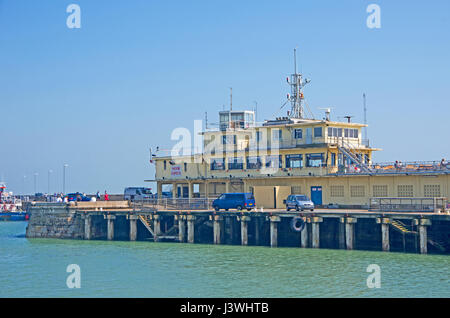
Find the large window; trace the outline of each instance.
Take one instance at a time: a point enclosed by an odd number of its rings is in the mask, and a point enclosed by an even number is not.
[[[211,170],[224,170],[225,168],[225,162],[224,158],[213,158],[211,164]]]
[[[271,156],[266,156],[265,165],[268,168],[281,168],[282,166],[282,162],[281,155],[275,156],[277,155],[269,155]]]
[[[315,127],[314,130],[314,137],[322,137],[322,127]]]
[[[260,157],[252,156],[254,157],[247,157],[247,169],[260,169],[262,165]]]
[[[275,140],[281,140],[282,138],[282,130],[280,129],[272,129],[272,139]]]
[[[336,153],[331,153],[331,166],[336,166]]]
[[[226,145],[227,144],[236,144],[236,135],[223,135],[222,138],[222,144]]]
[[[358,138],[359,134],[358,129],[346,129],[348,128],[344,129],[344,137],[353,138]]]
[[[328,127],[328,137],[342,137],[342,130],[343,130],[342,128]]]
[[[241,157],[235,157],[233,158],[229,158],[228,161],[228,168],[229,170],[238,169],[243,169],[243,158]]]
[[[297,139],[302,139],[302,129],[294,129],[294,138]]]
[[[294,155],[287,155],[285,156],[286,162],[286,168],[302,168],[303,166],[303,155],[301,154],[296,154]]]
[[[324,154],[322,153],[314,153],[312,154],[307,154],[306,157],[306,166],[309,167],[320,167],[324,165]]]

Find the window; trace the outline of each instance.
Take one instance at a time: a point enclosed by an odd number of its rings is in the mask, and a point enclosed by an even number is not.
[[[285,156],[286,162],[286,168],[302,168],[303,166],[303,155],[301,154],[296,154],[294,155],[287,155]]]
[[[247,169],[260,169],[262,165],[260,157],[247,157]]]
[[[344,137],[351,138],[358,138],[359,134],[359,133],[358,129],[351,129],[347,128],[345,129],[344,130]]]
[[[439,197],[441,196],[440,189],[440,185],[424,185],[424,196],[427,197]]]
[[[302,129],[294,129],[294,138],[297,139],[302,139]]]
[[[278,156],[274,155],[269,155],[271,156],[266,156],[265,165],[268,168],[281,168],[282,166],[282,162],[281,155]]]
[[[315,127],[314,130],[314,137],[322,137],[322,127]]]
[[[336,166],[336,153],[331,153],[331,166]]]
[[[231,170],[239,169],[243,169],[243,158],[241,157],[236,157],[234,158],[229,158],[228,161],[228,169]]]
[[[236,144],[236,135],[223,135],[222,138],[222,144]]]
[[[350,193],[351,197],[364,197],[365,195],[365,189],[363,185],[360,185],[356,186],[350,186]]]
[[[291,189],[291,193],[294,194],[301,194],[301,186],[292,186]]]
[[[224,162],[225,162],[224,158],[213,158],[211,164],[211,170],[223,170],[225,169],[225,165]]]
[[[398,185],[397,189],[398,193],[398,197],[413,197],[413,185]]]
[[[388,186],[386,185],[373,185],[373,197],[387,197],[388,195]]]
[[[184,163],[184,170],[186,173],[187,169],[187,163]]]
[[[163,163],[164,167],[164,170],[166,170],[167,164],[165,159]]]
[[[343,133],[343,129],[341,128],[329,127],[328,130],[328,137],[342,137]]]
[[[262,132],[260,131],[256,131],[256,142],[259,143],[262,139]]]
[[[344,197],[344,186],[342,185],[333,185],[331,186],[330,187],[330,196],[333,197]]]
[[[315,153],[313,154],[307,154],[306,157],[306,166],[309,167],[318,167],[325,166],[324,161],[323,163],[324,154],[322,153]]]
[[[272,132],[272,139],[275,140],[281,140],[282,138],[282,130],[280,129],[273,129]]]

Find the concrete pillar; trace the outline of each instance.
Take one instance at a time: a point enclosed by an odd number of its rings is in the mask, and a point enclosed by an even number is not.
[[[338,225],[339,226],[338,231],[338,239],[339,249],[345,249],[346,244],[345,239],[345,218],[340,218],[340,221]]]
[[[194,191],[194,183],[191,181],[189,181],[188,185],[188,189],[189,193],[188,196],[189,198],[193,198],[194,196],[193,197]]]
[[[158,240],[158,236],[161,234],[160,217],[159,215],[154,215],[153,218],[153,230],[155,235],[154,240],[156,243]]]
[[[186,223],[185,216],[181,215],[179,216],[178,217],[178,221],[179,237],[179,241],[181,242],[185,242],[186,240]]]
[[[107,239],[109,240],[113,240],[114,238],[114,221],[116,217],[115,215],[108,215],[106,216],[107,222]]]
[[[209,182],[205,182],[204,187],[205,185],[205,198],[208,198],[209,196]]]
[[[355,218],[347,217],[346,220],[345,226],[346,246],[347,250],[353,250],[354,248],[354,225],[357,221],[357,219]]]
[[[427,226],[430,226],[431,224],[431,220],[427,219],[421,219],[420,218],[418,227],[419,231],[419,237],[420,253],[423,254],[427,254],[427,245],[428,241],[427,234]]]
[[[221,232],[222,227],[223,217],[218,215],[214,215],[213,218],[213,236],[214,244],[221,244],[222,230]]]
[[[378,218],[376,221],[376,222],[381,224],[382,245],[382,251],[390,251],[390,239],[389,235],[390,223],[390,219],[388,218]]]
[[[157,182],[157,192],[158,198],[162,198],[162,184],[163,186],[162,182]]]
[[[248,245],[248,222],[250,222],[251,218],[248,216],[242,216],[241,219],[241,245]]]
[[[136,215],[128,215],[127,218],[129,219],[130,225],[130,231],[129,235],[130,241],[136,241],[137,237],[137,224],[138,216]]]
[[[225,181],[225,187],[226,191],[224,192],[229,193],[230,191],[231,185],[231,181]]]
[[[312,217],[311,216],[310,221],[312,225],[312,248],[319,248],[320,246],[320,223],[323,222],[323,218],[319,217]]]
[[[195,225],[194,227],[195,221],[195,216],[191,215],[188,215],[187,217],[187,221],[188,239],[188,243],[194,243],[194,239]]]
[[[278,224],[281,220],[279,216],[271,216],[270,219],[270,246],[273,247],[277,247],[278,245]]]
[[[306,217],[303,218],[303,219],[305,223],[304,229],[300,232],[301,240],[301,247],[303,248],[307,248],[309,246],[308,237],[309,239],[308,231],[308,227],[306,223],[308,221]]]
[[[89,240],[93,239],[92,238],[92,219],[91,215],[86,215],[84,220],[85,224],[84,231],[84,239]]]
[[[177,185],[176,183],[172,183],[172,198],[176,199],[175,198],[177,197]]]

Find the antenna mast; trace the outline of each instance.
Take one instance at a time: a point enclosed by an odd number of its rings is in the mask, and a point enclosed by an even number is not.
[[[302,90],[304,86],[310,82],[310,80],[306,78],[303,81],[303,75],[298,73],[297,72],[296,53],[296,49],[294,49],[294,74],[291,74],[291,78],[286,80],[291,87],[291,93],[288,97],[288,99],[291,103],[291,111],[289,114],[289,118],[295,118],[302,119],[306,118],[303,104],[304,96]]]
[[[363,93],[363,98],[364,114],[364,124],[367,125],[367,116],[366,99],[366,95],[367,94]],[[364,129],[364,136],[365,134],[364,139],[366,140],[368,139],[367,132],[367,126],[365,126]]]

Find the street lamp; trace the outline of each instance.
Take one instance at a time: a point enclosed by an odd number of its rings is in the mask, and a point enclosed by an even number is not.
[[[47,191],[48,189],[47,193],[50,194],[50,174],[54,172],[50,169],[48,171],[48,187]]]
[[[63,169],[63,194],[65,194],[65,178],[66,180],[65,176],[65,173],[66,169],[69,165],[68,164],[64,164]]]

